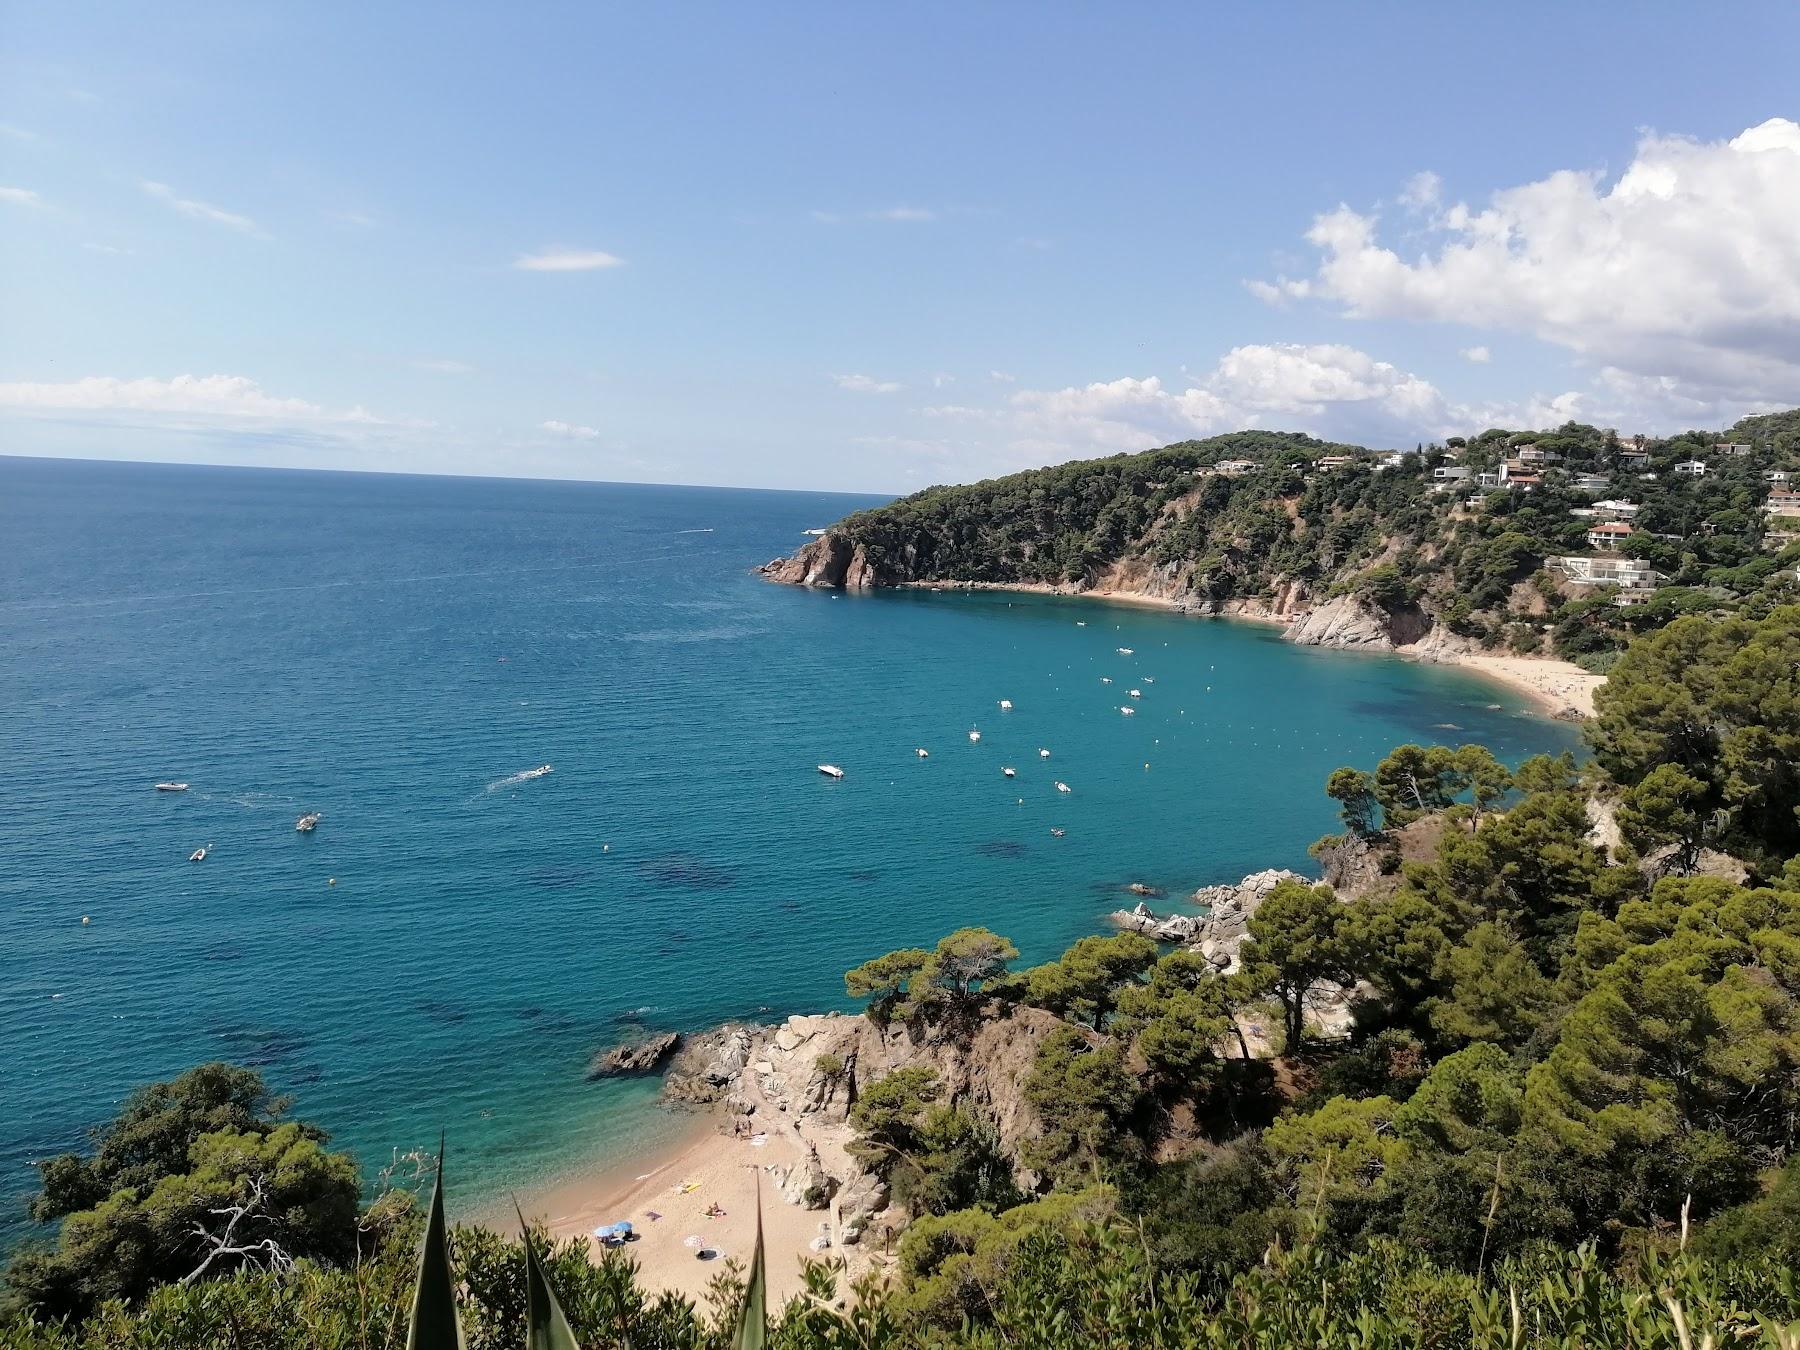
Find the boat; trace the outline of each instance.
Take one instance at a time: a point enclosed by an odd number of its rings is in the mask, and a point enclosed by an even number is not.
[[[921,759],[929,757],[929,751],[921,747],[915,750],[915,755]]]
[[[801,531],[805,535],[815,537],[823,537],[828,531],[823,528],[814,528]]]
[[[1046,758],[1050,757],[1050,751],[1046,748],[1040,748],[1038,752],[1040,758]]]
[[[1153,677],[1143,677],[1144,683],[1147,684],[1151,684],[1155,682]]]
[[[971,743],[978,743],[981,738],[980,732],[976,729],[971,729],[967,736]]]
[[[1118,654],[1127,655],[1133,654],[1134,650],[1128,647],[1120,647],[1116,649]]]
[[[1101,677],[1101,682],[1104,684],[1108,684],[1112,683],[1111,677]]]
[[[199,862],[205,859],[208,851],[208,847],[202,847],[197,849],[189,855],[188,861],[193,862]]]
[[[183,792],[189,790],[189,784],[185,782],[170,781],[156,783],[154,787],[156,791],[165,792]]]
[[[1065,830],[1059,827],[1052,827],[1050,831],[1053,837],[1062,838],[1065,834]]]
[[[1014,707],[1010,699],[1001,699],[998,705],[1001,710],[1010,710]]]
[[[1002,771],[1004,776],[1010,778],[1016,777],[1016,772],[1014,768],[1010,767],[1004,767]]]
[[[1085,627],[1087,622],[1083,621],[1076,621],[1076,626],[1081,627]]]
[[[520,781],[540,778],[552,773],[552,766],[548,763],[536,768],[521,772],[517,777]]]
[[[321,813],[315,812],[309,812],[299,817],[295,826],[296,832],[312,832],[321,818]]]
[[[835,765],[827,764],[819,764],[817,769],[821,774],[834,780],[842,779],[845,775],[843,770]]]
[[[1129,716],[1134,715],[1135,710],[1129,706],[1121,706],[1119,709],[1122,715]]]
[[[1055,784],[1055,789],[1062,793],[1070,793],[1071,789],[1066,783],[1059,780]]]
[[[1128,696],[1135,698],[1141,698],[1142,696],[1141,689],[1133,688],[1128,691]]]

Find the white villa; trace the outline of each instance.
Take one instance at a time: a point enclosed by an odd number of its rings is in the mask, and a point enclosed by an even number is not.
[[[1590,547],[1601,551],[1616,548],[1635,532],[1630,524],[1615,521],[1596,524],[1587,531],[1586,538]]]
[[[1622,590],[1651,590],[1666,579],[1644,560],[1627,558],[1614,554],[1562,556],[1548,559],[1550,566],[1560,571],[1570,580],[1579,584],[1594,585],[1607,584],[1619,586]]]
[[[1635,519],[1640,509],[1639,504],[1623,499],[1604,499],[1593,503],[1593,511],[1598,518],[1605,520],[1631,521]]]
[[[1699,477],[1704,476],[1707,472],[1707,465],[1704,461],[1692,460],[1678,462],[1674,467],[1673,472],[1678,476]]]

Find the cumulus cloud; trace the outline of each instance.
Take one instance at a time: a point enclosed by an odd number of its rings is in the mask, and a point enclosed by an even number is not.
[[[876,394],[890,394],[900,391],[903,386],[898,382],[882,380],[860,373],[834,375],[832,378],[839,388],[852,392]]]
[[[602,270],[624,265],[623,259],[605,251],[546,248],[533,253],[520,255],[511,265],[514,269],[537,272],[564,272]]]
[[[1435,172],[1423,171],[1410,178],[1399,196],[1401,203],[1411,209],[1421,210],[1436,206],[1441,198],[1442,183],[1440,178]]]
[[[599,430],[589,426],[573,424],[558,420],[547,420],[539,424],[539,429],[545,432],[575,440],[589,441],[598,440],[601,434]]]
[[[0,188],[0,202],[33,208],[41,208],[45,203],[35,190],[7,186]]]
[[[222,226],[245,233],[259,233],[255,221],[244,215],[226,210],[202,201],[182,197],[166,184],[153,181],[144,181],[139,185],[146,194],[162,202],[177,213],[192,219]]]
[[[1459,354],[1467,361],[1478,364],[1485,364],[1491,362],[1491,351],[1486,345],[1477,345],[1461,349]]]
[[[1406,254],[1381,240],[1378,217],[1341,206],[1316,218],[1306,237],[1322,254],[1315,275],[1251,283],[1253,292],[1270,301],[1325,300],[1356,318],[1392,317],[1451,322],[1532,334],[1631,379],[1672,382],[1681,397],[1706,403],[1792,401],[1800,397],[1800,139],[1800,123],[1775,117],[1725,142],[1702,142],[1680,136],[1645,134],[1626,170],[1610,183],[1599,170],[1566,170],[1494,193],[1485,207],[1434,205],[1420,245]],[[1407,197],[1424,205],[1417,179]]]
[[[25,411],[56,413],[124,412],[289,421],[377,421],[360,408],[336,414],[306,400],[269,395],[256,381],[242,376],[218,375],[201,376],[183,375],[168,379],[94,376],[64,383],[0,382],[0,406]]]

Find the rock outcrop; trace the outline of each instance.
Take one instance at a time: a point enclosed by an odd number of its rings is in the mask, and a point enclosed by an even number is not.
[[[774,559],[759,570],[770,580],[786,584],[828,589],[864,590],[888,583],[870,563],[862,546],[833,530],[811,541],[790,557]]]
[[[1191,897],[1194,904],[1204,907],[1205,913],[1159,916],[1141,902],[1132,910],[1115,912],[1110,919],[1118,926],[1166,942],[1179,942],[1205,955],[1210,962],[1224,971],[1235,968],[1238,949],[1247,934],[1247,922],[1277,885],[1290,879],[1310,886],[1312,881],[1288,869],[1270,869],[1249,875],[1237,884],[1202,887]]]
[[[681,1039],[679,1033],[664,1033],[633,1042],[628,1042],[598,1053],[590,1060],[586,1076],[589,1081],[610,1077],[650,1073],[658,1068],[677,1047]]]
[[[1352,595],[1340,595],[1324,602],[1296,618],[1283,634],[1286,640],[1302,645],[1379,650],[1391,650],[1395,644],[1389,629],[1389,616]]]
[[[770,1029],[752,1024],[727,1023],[706,1033],[689,1038],[670,1064],[664,1078],[662,1094],[665,1101],[686,1105],[705,1105],[724,1100],[749,1061],[754,1041]]]

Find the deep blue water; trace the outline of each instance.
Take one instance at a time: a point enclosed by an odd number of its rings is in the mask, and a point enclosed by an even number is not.
[[[1387,658],[1295,649],[1267,629],[1097,603],[985,594],[837,596],[763,584],[747,571],[869,498],[794,493],[0,460],[0,1222],[13,1225],[35,1180],[29,1161],[73,1144],[131,1088],[210,1057],[255,1064],[371,1167],[448,1129],[465,1199],[629,1153],[660,1128],[648,1083],[586,1084],[584,1064],[636,1008],[650,1025],[692,1029],[731,1016],[845,1005],[840,972],[865,957],[985,922],[1040,960],[1096,927],[1134,879],[1180,891],[1278,864],[1308,869],[1307,844],[1337,823],[1320,785],[1339,763],[1370,764],[1399,740],[1483,741],[1508,758],[1574,744],[1569,728],[1526,715],[1519,699],[1473,677]],[[324,814],[311,836],[292,827],[310,809]],[[168,777],[192,783],[183,795],[151,790]],[[506,781],[545,762],[550,776]]]

